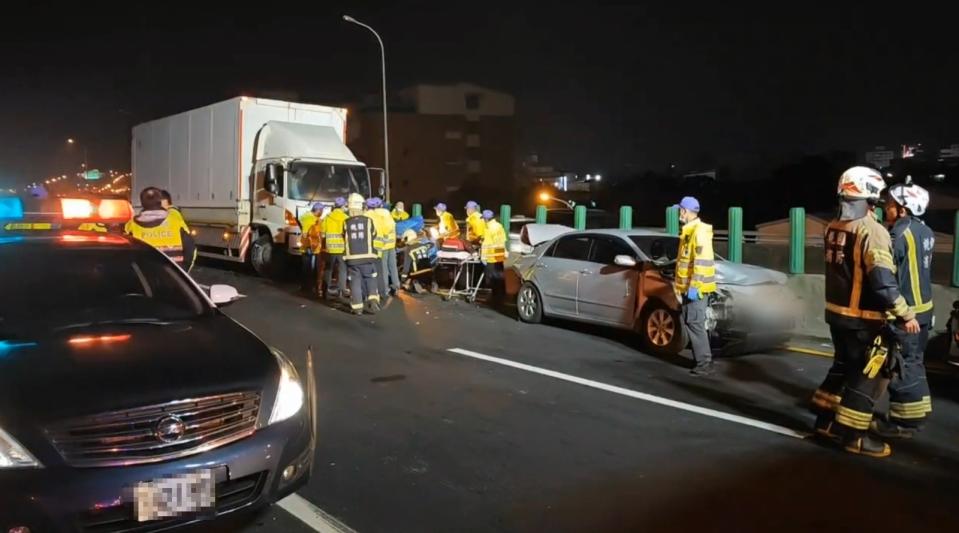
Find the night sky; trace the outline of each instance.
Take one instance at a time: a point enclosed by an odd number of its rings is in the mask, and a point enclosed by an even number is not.
[[[717,163],[744,166],[829,149],[862,150],[876,144],[911,142],[959,142],[959,43],[945,17],[910,2],[891,9],[863,5],[844,8],[790,4],[788,16],[711,4],[709,8],[577,7],[519,7],[507,4],[446,2],[440,6],[418,3],[371,8],[352,5],[309,9],[288,5],[210,9],[149,3],[122,12],[90,9],[69,14],[53,8],[23,16],[5,15],[0,42],[0,187],[76,168],[83,154],[63,142],[73,136],[87,145],[91,163],[101,168],[129,168],[129,129],[136,123],[242,94],[280,96],[295,94],[302,101],[335,104],[353,103],[379,91],[378,49],[371,35],[339,19],[347,12],[377,28],[386,41],[390,86],[393,90],[418,82],[472,82],[513,93],[517,98],[520,149],[564,168],[622,174],[664,168],[674,161],[685,167]]]

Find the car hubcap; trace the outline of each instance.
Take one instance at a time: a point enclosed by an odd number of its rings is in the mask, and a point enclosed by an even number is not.
[[[660,347],[669,345],[672,340],[675,333],[675,322],[670,314],[666,310],[658,309],[653,311],[647,323],[647,335],[654,345]]]
[[[525,318],[529,318],[533,316],[536,310],[536,305],[535,296],[533,293],[533,289],[527,287],[521,292],[519,300],[519,309]]]

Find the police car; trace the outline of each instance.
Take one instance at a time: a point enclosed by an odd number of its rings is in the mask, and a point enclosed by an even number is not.
[[[215,518],[242,509],[268,505],[299,489],[310,477],[315,444],[312,362],[308,357],[306,382],[301,381],[293,362],[218,310],[240,297],[234,288],[217,284],[204,291],[169,258],[143,243],[115,233],[73,230],[83,224],[114,228],[132,215],[129,203],[111,200],[61,199],[47,201],[60,204],[55,218],[28,211],[19,198],[0,198],[0,389],[0,531],[117,531],[165,529]]]

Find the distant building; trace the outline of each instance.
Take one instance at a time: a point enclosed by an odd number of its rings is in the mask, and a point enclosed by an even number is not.
[[[389,107],[389,125],[391,192],[392,199],[405,201],[408,206],[414,202],[452,201],[468,191],[483,189],[502,192],[504,188],[512,189],[514,185],[515,101],[511,95],[471,84],[462,83],[453,85],[418,85],[401,90]],[[351,114],[348,129],[348,144],[358,158],[372,167],[383,167],[382,109],[368,105]]]
[[[883,146],[877,146],[872,150],[866,152],[864,159],[869,166],[876,169],[884,169],[890,166],[892,162],[896,157],[896,152]]]

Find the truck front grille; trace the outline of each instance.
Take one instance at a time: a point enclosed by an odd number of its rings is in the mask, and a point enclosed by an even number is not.
[[[236,441],[252,434],[255,430],[260,404],[260,395],[255,392],[239,392],[171,402],[76,418],[49,428],[47,432],[52,442],[68,464],[77,467],[121,466],[165,461],[209,450]]]

